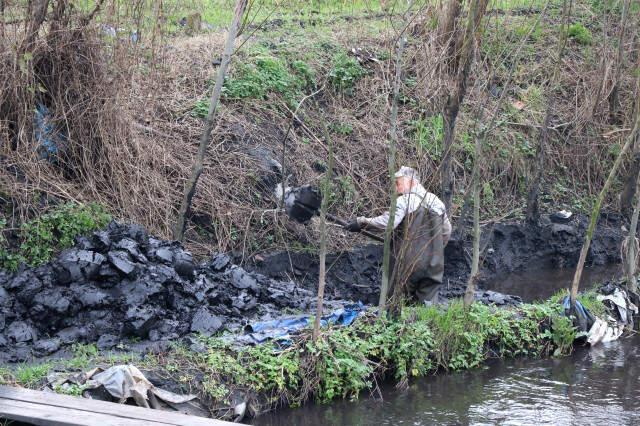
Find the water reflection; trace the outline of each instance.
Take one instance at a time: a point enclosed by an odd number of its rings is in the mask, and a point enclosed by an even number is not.
[[[538,300],[546,300],[561,289],[570,287],[575,270],[574,268],[563,268],[551,267],[547,264],[543,263],[538,265],[533,265],[524,271],[495,276],[481,280],[482,288],[519,296],[526,302],[532,302]],[[614,278],[620,276],[622,267],[618,264],[601,266],[585,267],[581,279],[580,289],[587,289],[595,285]]]
[[[391,387],[383,389],[383,402],[363,395],[358,402],[340,402],[328,405],[310,405],[297,409],[285,410],[264,415],[254,420],[254,425],[270,426],[281,425],[424,425],[438,424],[473,425],[519,425],[564,424],[597,425],[608,424],[625,425],[640,424],[640,352],[638,348],[640,337],[636,336],[589,349],[580,349],[572,356],[559,359],[491,361],[484,368],[458,373],[432,376],[414,382],[408,390],[400,392]]]

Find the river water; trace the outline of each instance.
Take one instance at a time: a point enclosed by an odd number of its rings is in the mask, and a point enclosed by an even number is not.
[[[381,396],[364,394],[356,402],[341,401],[325,405],[311,404],[295,409],[283,409],[254,418],[253,424],[262,426],[299,425],[410,425],[414,426],[438,424],[459,425],[640,425],[640,335],[631,337],[590,348],[578,348],[571,356],[554,359],[528,359],[490,360],[481,368],[455,373],[441,373],[413,381],[408,389],[400,391],[391,385],[382,385]],[[561,272],[541,272],[519,276],[521,284],[509,292],[529,300],[547,297],[566,285],[567,281]],[[600,268],[589,271],[583,283],[586,288],[591,282],[616,275],[616,268]],[[489,286],[496,290],[508,292],[507,287],[511,285],[498,280]],[[540,287],[549,294],[539,296]],[[538,292],[528,289],[529,285],[537,287]],[[510,282],[519,277],[511,276]],[[573,272],[564,272],[568,277]]]
[[[289,425],[430,425],[434,424],[465,425],[640,425],[640,338],[636,337],[600,345],[590,349],[580,348],[572,356],[555,359],[524,359],[488,362],[484,367],[459,373],[439,374],[414,381],[404,392],[391,387],[383,387],[382,400],[364,395],[356,402],[342,401],[326,405],[311,404],[297,409],[288,409],[263,415],[255,419],[253,424],[264,426]]]

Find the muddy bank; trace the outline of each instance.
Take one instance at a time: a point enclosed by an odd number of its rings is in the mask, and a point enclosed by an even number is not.
[[[51,355],[75,343],[96,342],[100,350],[110,349],[132,338],[160,345],[193,333],[211,335],[223,330],[237,330],[252,321],[279,317],[292,312],[308,312],[314,307],[318,265],[316,256],[294,253],[280,253],[267,256],[259,262],[243,267],[233,264],[229,256],[220,254],[199,265],[178,243],[153,238],[140,225],[124,225],[113,222],[104,230],[87,237],[78,238],[76,246],[63,252],[53,261],[40,267],[23,269],[14,274],[0,271],[0,362],[19,362],[30,358]],[[568,224],[547,223],[539,227],[507,223],[485,228],[483,244],[486,248],[483,269],[485,279],[501,272],[521,269],[535,260],[550,259],[558,266],[575,264],[580,249],[586,218],[579,218]],[[370,245],[348,252],[329,256],[327,299],[337,301],[359,301],[376,304],[379,292],[381,245]],[[441,295],[450,298],[463,296],[471,241],[454,239],[447,248],[446,284]],[[619,220],[603,220],[595,235],[589,259],[590,263],[603,264],[618,261],[621,234]],[[519,298],[484,290],[476,294],[477,299],[488,304],[503,305],[518,304]]]
[[[494,276],[510,272],[526,270],[528,266],[544,264],[549,268],[569,268],[576,265],[583,242],[583,236],[588,225],[588,218],[581,215],[565,223],[554,223],[548,215],[542,217],[539,227],[518,222],[489,224],[483,227],[481,246],[484,250],[480,283],[481,288]],[[355,299],[368,303],[378,303],[382,244],[372,244],[350,251],[328,255],[327,294],[334,298]],[[317,288],[318,264],[317,256],[304,253],[283,252],[259,257],[247,263],[246,268],[276,279],[292,279],[309,290]],[[623,222],[619,214],[608,214],[601,217],[593,237],[587,261],[587,265],[603,265],[620,262],[620,246],[625,234],[621,230]],[[463,294],[467,277],[470,271],[471,251],[471,238],[454,237],[445,249],[445,285],[441,293],[443,297],[458,297]]]

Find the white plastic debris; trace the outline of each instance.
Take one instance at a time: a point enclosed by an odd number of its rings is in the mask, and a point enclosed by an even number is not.
[[[163,401],[176,404],[184,403],[195,399],[196,395],[180,395],[164,390],[157,388],[149,381],[146,378],[138,368],[132,365],[117,365],[90,377],[86,384],[86,389],[94,389],[102,386],[109,394],[118,399],[121,404],[129,398],[133,398],[137,405],[148,408],[150,399],[157,398]]]
[[[622,335],[624,329],[624,325],[618,323],[610,317],[609,318],[613,323],[608,323],[601,319],[596,317],[595,321],[588,333],[587,341],[592,346],[598,343],[603,343],[616,340]]]
[[[632,324],[632,317],[633,313],[638,313],[638,309],[629,299],[626,292],[617,287],[611,295],[598,295],[597,298],[600,301],[610,301],[615,308],[620,320],[608,315],[606,321],[596,317],[595,321],[588,333],[587,341],[592,346],[600,342],[605,343],[611,341],[617,340],[622,334],[626,325]]]
[[[604,301],[608,300],[612,302],[616,307],[621,320],[625,324],[629,324],[630,320],[629,311],[636,314],[638,313],[638,308],[634,304],[630,302],[625,291],[618,288],[617,287],[612,294],[608,295],[600,295],[596,298],[600,301]]]

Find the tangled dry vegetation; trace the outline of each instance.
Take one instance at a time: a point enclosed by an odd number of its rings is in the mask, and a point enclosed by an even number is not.
[[[141,223],[156,234],[168,238],[203,125],[202,114],[217,67],[213,63],[221,52],[225,34],[216,31],[167,37],[159,24],[167,22],[158,7],[149,12],[157,23],[150,34],[112,33],[104,28],[118,28],[110,2],[95,2],[105,8],[81,13],[62,0],[53,2],[35,32],[32,20],[2,27],[1,65],[4,77],[0,99],[0,133],[2,198],[11,201],[16,221],[45,207],[51,200],[98,201],[120,218]],[[383,209],[387,202],[387,139],[394,44],[400,25],[398,19],[373,14],[353,21],[336,17],[313,27],[272,21],[246,31],[239,40],[213,140],[196,194],[187,239],[195,253],[232,249],[247,256],[266,248],[315,249],[316,229],[293,224],[277,211],[271,187],[278,177],[270,168],[274,160],[282,163],[290,184],[317,183],[324,171],[329,145],[322,128],[328,127],[336,159],[332,211],[344,217]],[[504,89],[508,100],[484,149],[487,159],[483,168],[483,204],[486,219],[520,215],[547,100],[551,94],[556,100],[551,122],[552,136],[547,166],[546,201],[554,207],[586,208],[585,200],[598,191],[624,135],[633,94],[632,69],[638,57],[637,34],[627,38],[627,61],[621,74],[619,104],[612,115],[608,101],[616,76],[613,65],[616,49],[605,41],[617,35],[616,19],[610,18],[603,29],[596,19],[590,25],[590,33],[599,35],[588,45],[571,39],[558,87],[546,90],[551,47],[558,38],[558,5],[551,5],[529,37],[525,37],[542,9],[488,14],[482,38],[475,46],[476,60],[468,94],[459,118],[454,166],[457,192],[453,204],[457,212],[470,178],[475,131]],[[442,135],[442,107],[453,81],[439,48],[437,18],[441,12],[435,7],[424,7],[410,24],[399,117],[400,129],[399,162],[419,167],[427,186],[438,193]],[[35,109],[46,105],[60,140],[58,153],[49,156],[34,135]],[[333,249],[353,244],[336,228],[331,228]],[[523,41],[525,50],[519,63],[514,63],[514,45]],[[513,83],[507,79],[515,65]]]

